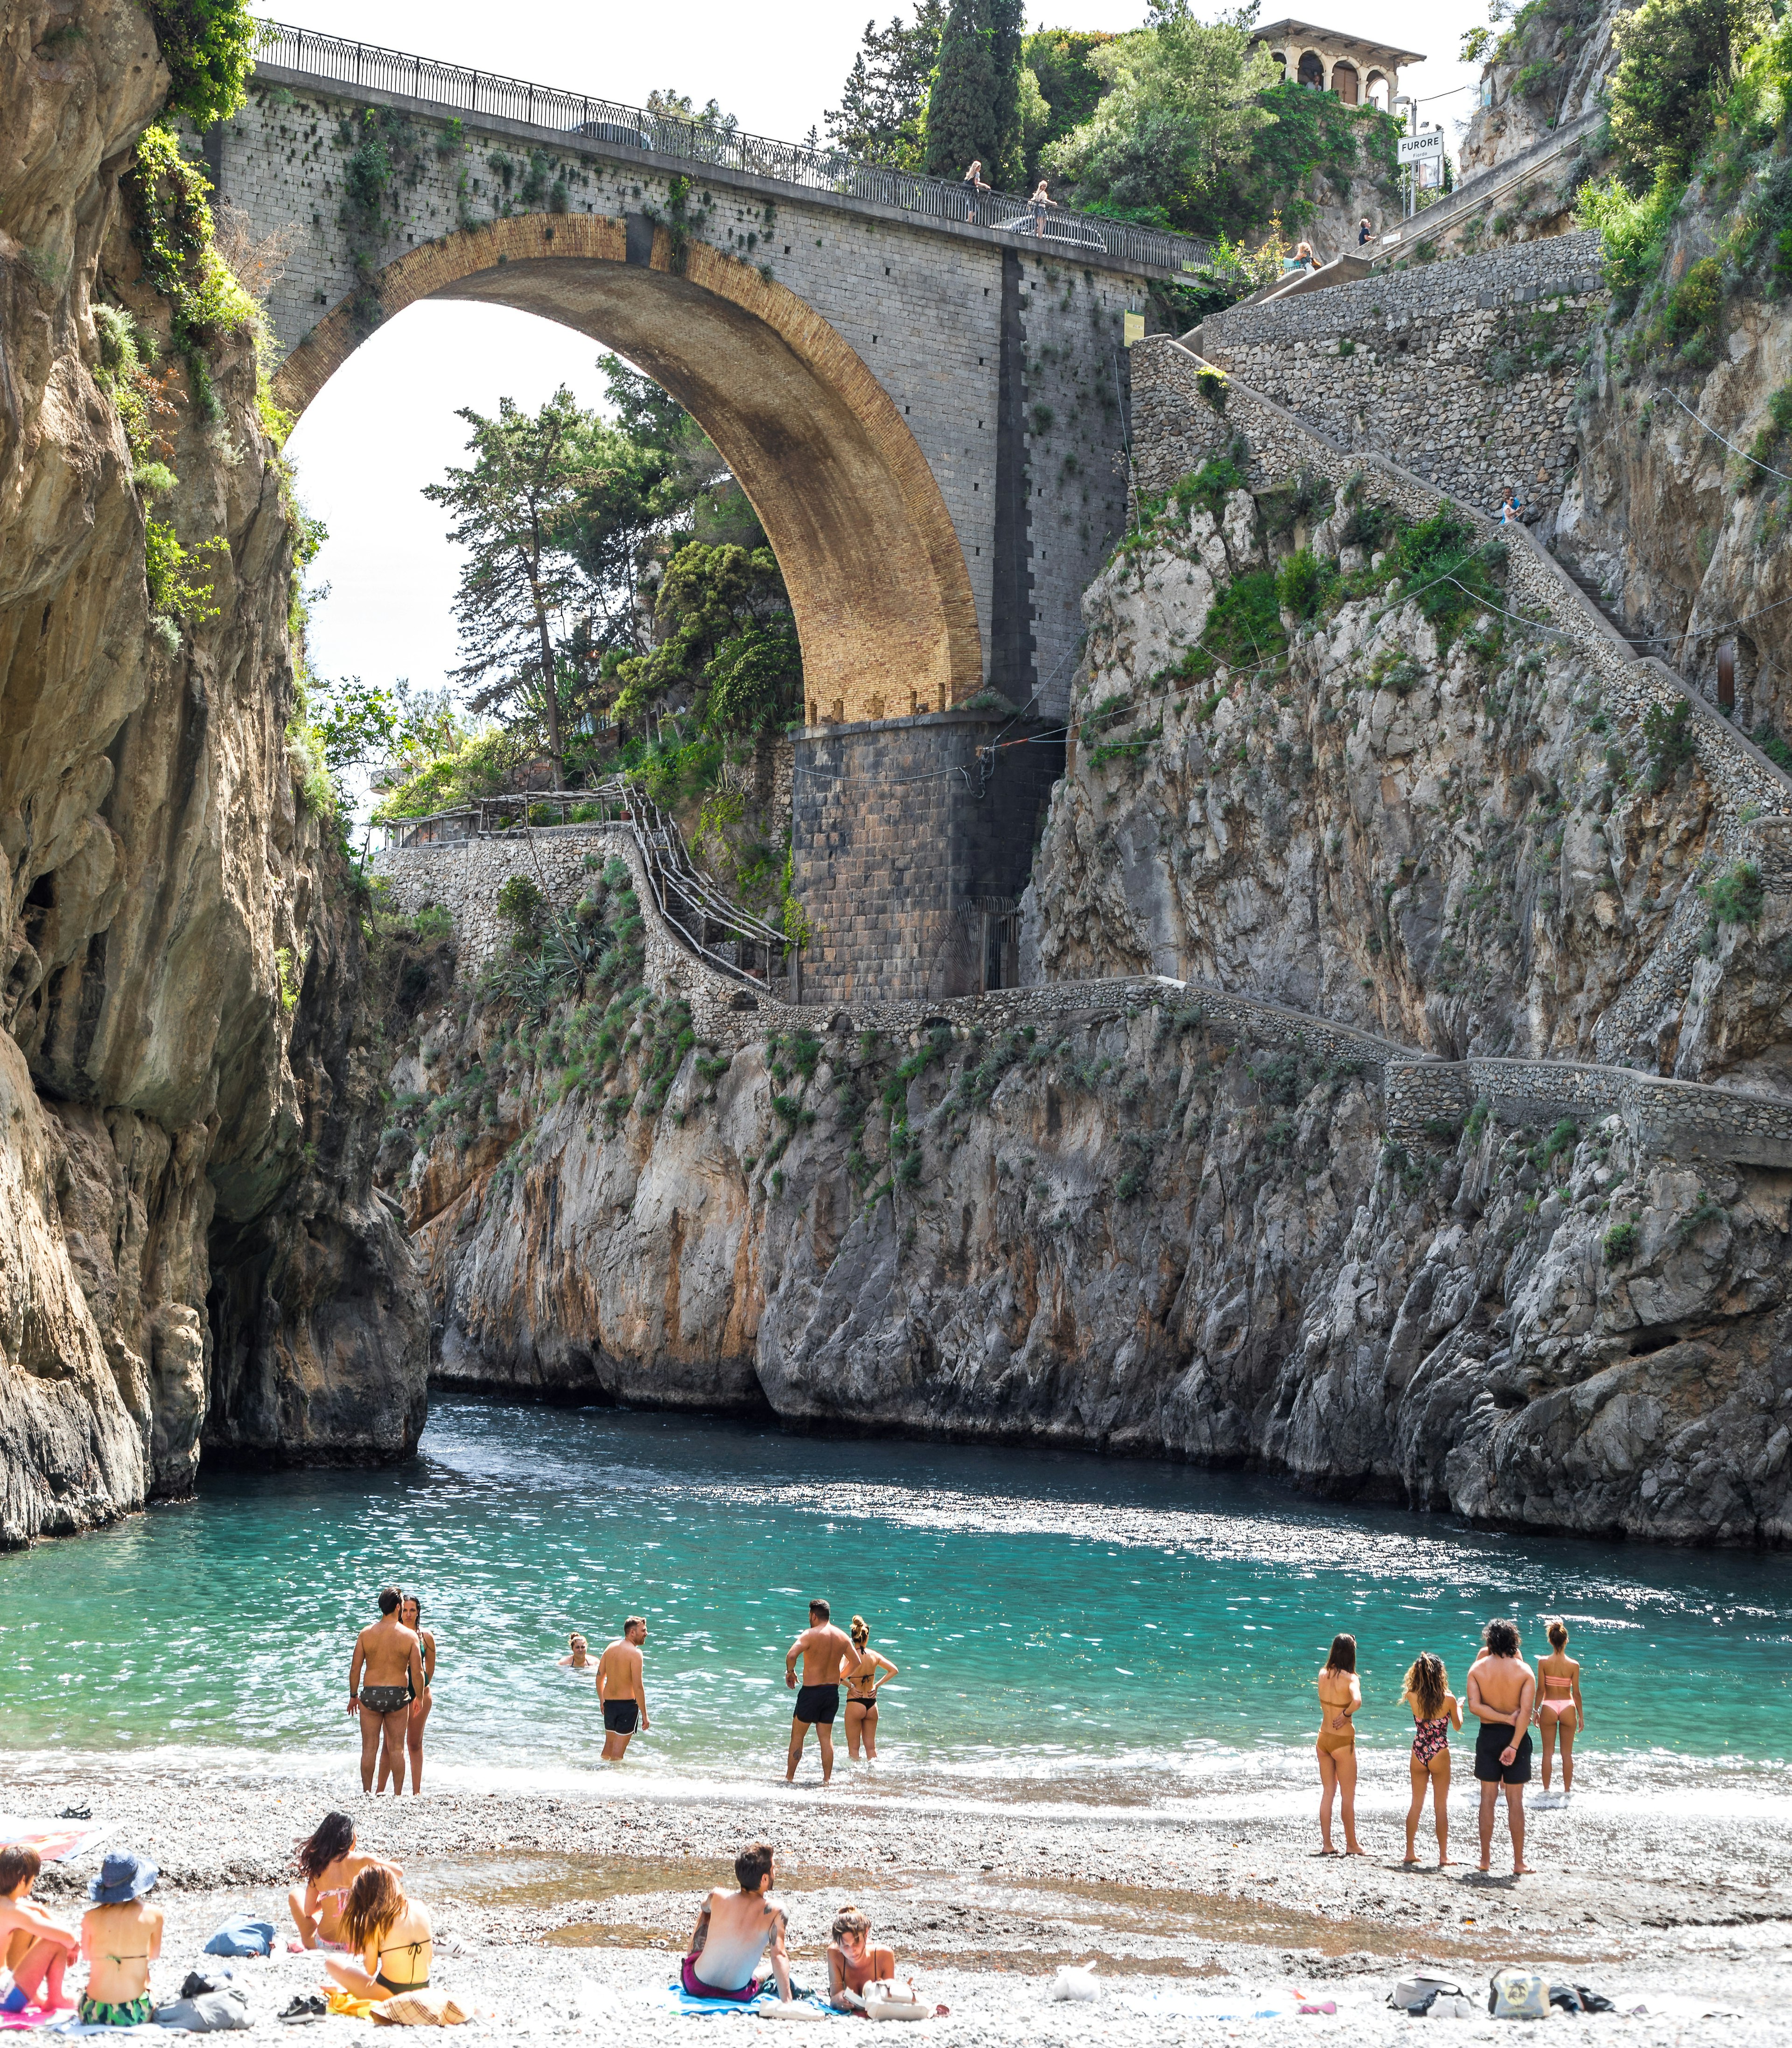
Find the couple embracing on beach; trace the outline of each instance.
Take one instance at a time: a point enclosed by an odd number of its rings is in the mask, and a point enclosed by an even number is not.
[[[360,1716],[362,1741],[361,1775],[364,1793],[383,1790],[390,1775],[395,1796],[403,1793],[407,1756],[410,1763],[413,1794],[421,1791],[424,1729],[432,1705],[432,1685],[436,1660],[436,1638],[421,1626],[420,1600],[389,1586],[377,1596],[381,1619],[358,1635],[351,1658],[347,1712]]]

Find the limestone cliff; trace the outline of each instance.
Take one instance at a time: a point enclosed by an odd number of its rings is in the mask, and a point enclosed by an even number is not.
[[[0,39],[0,829],[9,885],[0,894],[0,1084],[6,1097],[0,1160],[0,1542],[80,1527],[191,1486],[203,1441],[281,1456],[393,1455],[413,1445],[422,1421],[421,1349],[402,1230],[371,1188],[359,916],[332,834],[297,797],[283,731],[293,704],[291,526],[278,462],[257,409],[255,356],[246,336],[216,336],[191,368],[176,354],[153,394],[168,464],[154,512],[211,588],[184,628],[152,623],[145,577],[145,500],[107,381],[97,305],[130,311],[145,341],[169,342],[168,307],[147,281],[119,193],[136,140],[168,87],[145,15],[127,0],[13,7]]]
[[[1782,1093],[1789,905],[1778,883],[1730,914],[1737,851],[1697,762],[1650,754],[1555,642],[1502,633],[1494,599],[1446,605],[1393,600],[1364,556],[1438,542],[1311,487],[1255,495],[1219,475],[1166,510],[1090,591],[1080,740],[1038,856],[1028,938],[1044,985],[972,1004],[768,1014],[758,1035],[643,979],[638,876],[591,855],[580,974],[497,964],[471,1001],[442,994],[440,941],[391,1084],[401,1112],[382,1155],[427,1247],[444,1381],[682,1405],[766,1405],[790,1422],[1072,1442],[1276,1465],[1325,1485],[1544,1526],[1728,1542],[1786,1540],[1792,1424],[1783,1266],[1792,1172],[1675,1162],[1616,1117],[1473,1114],[1391,1142],[1379,1041],[1292,1030],[1201,989],[1254,990],[1418,1048],[1612,1060]],[[1268,561],[1300,545],[1305,580],[1344,600],[1278,618]]]

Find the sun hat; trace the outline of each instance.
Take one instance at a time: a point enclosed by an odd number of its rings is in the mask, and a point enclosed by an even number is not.
[[[157,1865],[129,1852],[111,1852],[105,1857],[99,1874],[90,1881],[87,1896],[97,1904],[122,1903],[146,1894],[157,1882],[159,1873]]]

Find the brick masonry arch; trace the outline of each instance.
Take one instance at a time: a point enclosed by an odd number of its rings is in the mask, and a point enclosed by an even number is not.
[[[849,721],[942,711],[977,692],[982,680],[981,637],[964,550],[930,467],[896,406],[859,355],[815,308],[750,264],[694,238],[683,245],[644,218],[567,214],[512,215],[410,249],[375,275],[370,287],[383,320],[422,298],[456,298],[504,304],[555,320],[621,353],[679,399],[708,432],[754,506],[785,573],[803,650],[808,696]],[[363,293],[336,305],[289,354],[274,380],[280,403],[301,413],[377,323]]]

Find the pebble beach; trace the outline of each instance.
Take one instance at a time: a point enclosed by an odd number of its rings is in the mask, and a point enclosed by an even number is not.
[[[1528,1856],[1536,1873],[1514,1881],[1503,1821],[1488,1876],[1476,1871],[1472,1785],[1459,1772],[1453,1804],[1453,1869],[1434,1868],[1435,1844],[1422,1831],[1419,1864],[1405,1868],[1398,1781],[1367,1782],[1359,1806],[1364,1856],[1321,1860],[1311,1813],[1232,1791],[1163,1806],[1065,1806],[908,1794],[844,1768],[825,1791],[811,1760],[797,1785],[666,1787],[617,1770],[554,1791],[480,1790],[458,1782],[398,1801],[362,1796],[352,1769],[284,1769],[274,1760],[107,1767],[39,1755],[8,1768],[4,1803],[42,1816],[83,1806],[159,1868],[167,1931],[153,1987],[169,1999],[224,1916],[252,1909],[281,1930],[273,1957],[232,1964],[263,2038],[290,2033],[273,2015],[323,1980],[316,1956],[286,1953],[292,1848],[332,1806],[354,1816],[362,1846],[403,1864],[407,1888],[431,1909],[439,1941],[432,1981],[472,2010],[471,2031],[495,2040],[604,2036],[677,2042],[706,2027],[759,2038],[789,2025],[744,2012],[692,2017],[673,2011],[667,1992],[706,1889],[730,1881],[732,1855],[750,1839],[774,1842],[797,1982],[825,1987],[823,1949],[834,1912],[857,1903],[930,1999],[951,2008],[921,2030],[952,2043],[1286,2040],[1298,2037],[1393,2042],[1420,2023],[1497,2034],[1511,2023],[1483,2018],[1416,2023],[1386,2003],[1395,1980],[1422,1965],[1456,1976],[1482,2007],[1494,1968],[1529,1967],[1646,2012],[1556,2020],[1623,2043],[1792,2042],[1792,1797],[1764,1775],[1718,1799],[1623,1799],[1591,1789],[1532,1812]],[[47,1867],[37,1895],[59,1914],[77,1912],[92,1861]],[[1060,1965],[1093,1963],[1101,1995],[1093,2002],[1054,2001],[1049,1988]],[[1335,2012],[1249,2017],[1300,1996]],[[328,2038],[370,2024],[331,2017]],[[811,2031],[865,2023],[828,2017]]]

